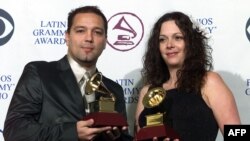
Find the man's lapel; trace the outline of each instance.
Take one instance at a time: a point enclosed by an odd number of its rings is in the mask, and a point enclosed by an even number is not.
[[[73,103],[74,101],[74,105],[73,109],[75,109],[77,113],[82,112],[81,116],[86,114],[84,108],[85,110],[82,98],[82,95],[79,88],[78,84],[71,68],[68,61],[66,56],[64,56],[58,63],[58,67],[57,67],[60,72],[59,71],[59,76],[62,82],[65,83],[65,87],[66,86],[68,91],[67,91],[69,96],[68,98],[72,99]]]

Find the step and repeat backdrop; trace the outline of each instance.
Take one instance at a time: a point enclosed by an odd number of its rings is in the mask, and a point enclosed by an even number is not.
[[[49,61],[58,60],[67,53],[67,49],[64,38],[67,25],[67,17],[68,13],[71,9],[86,5],[94,5],[99,6],[106,16],[108,20],[108,40],[106,48],[99,59],[97,66],[102,73],[114,80],[122,86],[124,91],[128,115],[129,131],[132,136],[133,132],[135,108],[138,100],[138,95],[142,86],[140,71],[142,67],[142,57],[144,53],[147,39],[154,22],[165,12],[176,11],[181,11],[187,14],[207,32],[210,39],[209,44],[213,47],[214,70],[221,75],[232,91],[235,97],[241,118],[243,124],[250,124],[250,22],[250,1],[246,0],[237,1],[217,0],[212,0],[208,1],[202,0],[180,0],[176,1],[168,0],[128,0],[124,1],[110,0],[39,0],[2,0],[0,3],[0,141],[4,141],[2,134],[3,130],[6,113],[15,88],[23,69],[24,65],[31,61],[38,60],[44,60]],[[125,35],[130,38],[128,45],[114,44],[119,41],[118,35]],[[217,139],[219,141],[223,140],[222,136],[219,132]]]

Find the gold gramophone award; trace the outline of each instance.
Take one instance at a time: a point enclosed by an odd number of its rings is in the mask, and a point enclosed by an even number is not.
[[[86,100],[88,104],[89,109],[89,113],[82,119],[86,120],[91,118],[94,119],[94,126],[126,126],[128,125],[126,120],[121,113],[116,112],[115,109],[115,100],[116,100],[112,92],[111,93],[107,87],[106,87],[102,81],[102,73],[98,72],[92,76],[86,84],[85,93]],[[101,94],[101,95],[100,99],[96,100],[95,101],[96,94],[97,92]]]
[[[170,127],[165,124],[164,122],[164,118],[167,118],[165,114],[166,113],[157,112],[157,110],[155,114],[146,115],[146,126],[140,129],[138,133],[136,133],[136,140],[139,141],[153,140],[153,137],[157,137],[159,141],[167,137],[171,139],[175,139],[179,138],[178,134]],[[159,106],[163,101],[166,97],[166,91],[161,87],[157,87],[150,89],[143,98],[143,100],[142,102],[145,108],[153,108]]]

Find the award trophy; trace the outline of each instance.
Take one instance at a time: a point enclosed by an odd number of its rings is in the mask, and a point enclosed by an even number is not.
[[[144,141],[151,140],[154,138],[152,137],[157,137],[159,141],[167,137],[171,139],[179,139],[179,137],[177,133],[170,127],[165,124],[164,121],[164,120],[166,117],[165,113],[163,113],[156,111],[156,113],[154,114],[146,115],[146,126],[140,129],[138,133],[136,133],[136,140],[139,141]],[[150,89],[144,97],[142,102],[145,108],[153,108],[159,106],[165,98],[166,96],[166,92],[163,88],[159,87],[155,87],[157,88]]]
[[[85,94],[86,100],[88,104],[89,109],[89,113],[82,119],[86,120],[91,118],[94,119],[94,125],[92,126],[117,126],[119,127],[128,125],[126,120],[121,113],[116,112],[115,109],[115,100],[116,100],[114,96],[107,88],[102,81],[102,74],[99,72],[97,72],[87,81],[85,90]],[[101,95],[98,101],[95,99],[97,92]]]

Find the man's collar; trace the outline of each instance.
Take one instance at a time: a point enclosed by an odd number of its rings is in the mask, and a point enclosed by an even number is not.
[[[78,83],[83,76],[86,71],[86,70],[83,66],[79,65],[68,53],[67,57],[71,68],[77,80]],[[93,68],[88,69],[88,71],[91,77],[96,71],[96,66],[91,67]]]

